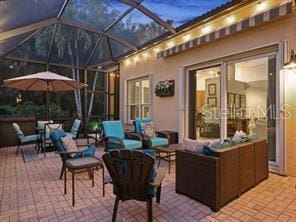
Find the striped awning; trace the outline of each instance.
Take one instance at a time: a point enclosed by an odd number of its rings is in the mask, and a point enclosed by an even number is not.
[[[290,2],[271,9],[265,12],[243,20],[239,22],[210,33],[197,38],[195,38],[186,42],[160,52],[156,55],[158,59],[168,57],[200,46],[232,35],[257,27],[265,23],[267,23],[292,13],[292,3]]]

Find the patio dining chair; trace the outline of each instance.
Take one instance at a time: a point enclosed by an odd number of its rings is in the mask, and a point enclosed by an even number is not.
[[[134,122],[135,129],[135,133],[142,136],[143,148],[147,148],[150,149],[157,146],[168,146],[169,144],[169,134],[162,132],[160,132],[156,131],[154,137],[149,137],[143,134],[141,127],[141,124],[148,123],[152,123],[152,119],[141,119],[137,118]]]
[[[53,143],[50,137],[50,134],[55,131],[63,128],[63,124],[57,123],[45,123],[44,126],[44,130],[42,132],[42,141],[43,139],[42,147],[44,155],[45,158],[46,156],[46,151],[47,147],[50,147]]]
[[[60,175],[60,179],[62,179],[65,169],[65,161],[69,159],[85,157],[94,156],[95,154],[96,149],[93,147],[88,146],[88,147],[85,148],[75,152],[71,151],[67,151],[64,146],[61,138],[62,138],[67,136],[66,132],[62,129],[58,129],[50,133],[50,138],[52,142],[56,148],[58,154],[59,154],[62,161],[62,167]]]
[[[81,120],[77,119],[75,119],[72,125],[70,132],[66,132],[66,134],[71,136],[76,142],[77,143],[78,132],[81,124]]]
[[[103,121],[103,138],[105,146],[105,151],[108,151],[114,149],[127,149],[131,150],[142,149],[142,143],[141,138],[138,134],[128,132],[124,132],[123,128],[122,123],[121,121]]]
[[[147,208],[147,221],[153,221],[152,202],[153,199],[156,195],[156,202],[160,204],[161,184],[163,179],[165,175],[163,170],[159,168],[156,172],[155,163],[155,158],[144,150],[142,151],[120,150],[114,150],[104,154],[102,158],[107,168],[112,180],[111,182],[113,185],[113,192],[116,197],[114,206],[113,211],[112,221],[115,222],[116,220],[117,213],[119,201],[135,200],[140,201],[145,201]]]
[[[17,123],[13,123],[12,126],[16,134],[18,141],[17,146],[16,155],[18,155],[19,151],[21,145],[30,144],[34,144],[35,142],[35,148],[39,149],[41,141],[40,135],[38,134],[29,135],[25,136],[19,125]]]

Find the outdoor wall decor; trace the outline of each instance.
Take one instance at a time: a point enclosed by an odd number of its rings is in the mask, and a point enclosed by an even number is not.
[[[162,81],[158,82],[156,86],[155,87],[155,92],[156,96],[163,97],[175,96],[174,95],[174,80],[164,80],[166,81]]]

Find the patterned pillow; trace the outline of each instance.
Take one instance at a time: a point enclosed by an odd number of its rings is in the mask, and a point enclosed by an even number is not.
[[[61,138],[63,144],[65,149],[66,149],[66,151],[70,152],[74,152],[79,151],[79,150],[76,144],[73,139],[70,135],[68,135],[66,136]]]
[[[205,145],[209,145],[210,142],[206,140],[205,141],[201,140],[194,140],[186,138],[185,137],[183,141],[184,149],[187,150],[194,152],[202,152],[202,150]]]
[[[146,122],[148,123],[143,123],[139,124],[141,125],[141,130],[143,135],[148,136],[150,138],[155,137],[155,133],[153,125],[153,122]]]

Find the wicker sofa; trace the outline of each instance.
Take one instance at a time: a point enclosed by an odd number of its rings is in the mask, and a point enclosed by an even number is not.
[[[186,195],[209,206],[213,211],[217,211],[223,206],[249,189],[255,186],[262,181],[268,178],[268,156],[266,140],[256,140],[258,141],[249,142],[227,148],[222,148],[215,151],[213,155],[209,156],[184,150],[176,150],[176,191],[177,193]]]

